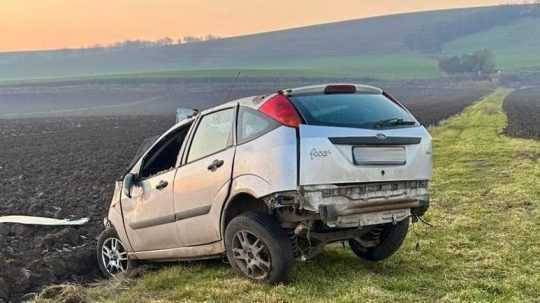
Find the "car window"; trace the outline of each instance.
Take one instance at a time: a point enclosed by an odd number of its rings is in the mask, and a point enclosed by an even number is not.
[[[224,149],[232,144],[232,124],[234,117],[234,113],[233,109],[226,109],[203,116],[198,126],[192,142],[188,156],[187,162],[192,162]]]
[[[389,124],[390,127],[416,126],[415,119],[405,110],[382,94],[325,94],[321,95],[316,95],[294,96],[291,99],[308,124],[317,125],[368,128],[377,128],[381,121],[390,120],[412,122],[403,124]]]
[[[174,131],[163,138],[153,146],[151,150],[144,157],[139,175],[144,179],[156,175],[174,168],[176,164],[181,147],[189,129],[190,125],[187,125]]]
[[[241,107],[239,112],[238,125],[238,143],[240,144],[260,136],[277,127],[279,124],[273,120],[261,113],[252,109]]]

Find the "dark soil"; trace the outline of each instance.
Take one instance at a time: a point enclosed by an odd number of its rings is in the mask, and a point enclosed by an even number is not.
[[[491,85],[485,82],[459,81],[448,79],[404,81],[377,81],[368,79],[320,78],[266,78],[241,78],[237,80],[229,78],[151,78],[69,81],[0,85],[0,118],[53,117],[71,116],[134,115],[148,114],[169,115],[175,112],[176,108],[183,107],[203,109],[220,104],[227,100],[247,96],[272,93],[283,88],[324,83],[349,82],[363,83],[381,87],[404,103],[427,126],[459,112],[465,107],[491,90]]]
[[[478,87],[470,86],[466,86],[461,88],[457,87],[434,87],[418,85],[419,86],[403,86],[389,87],[388,91],[395,96],[409,109],[422,124],[427,126],[434,125],[443,120],[462,111],[466,107],[492,91],[489,87],[482,86]]]
[[[508,135],[525,138],[540,138],[540,87],[538,87],[516,90],[506,98],[503,106],[508,118],[508,125],[505,131]]]
[[[0,298],[16,298],[43,285],[64,281],[81,281],[96,277],[97,271],[94,252],[96,237],[102,229],[102,220],[111,198],[114,182],[127,166],[143,139],[161,133],[173,124],[171,117],[104,117],[98,118],[63,118],[8,120],[0,120],[0,215],[14,214],[66,218],[91,217],[90,223],[80,227],[43,227],[9,224],[0,224]]]
[[[58,112],[43,118],[0,119],[0,215],[26,215],[68,218],[91,217],[91,222],[81,227],[42,227],[7,224],[0,224],[0,300],[19,300],[21,296],[45,285],[68,281],[87,281],[98,277],[94,251],[97,234],[103,229],[102,220],[111,198],[114,182],[127,167],[143,139],[160,134],[174,123],[173,112],[178,104],[197,105],[201,108],[220,103],[229,96],[239,96],[274,91],[276,87],[259,79],[250,85],[262,85],[253,90],[246,82],[230,92],[224,90],[215,90],[202,80],[190,81],[188,85],[177,82],[125,84],[124,90],[112,87],[110,83],[44,85],[25,85],[13,87],[0,87],[0,104],[12,112],[22,113],[33,110],[40,112],[50,107],[38,103],[41,97],[38,92],[48,92],[43,100],[56,100],[54,110],[90,107],[87,93],[96,98],[108,96],[107,100],[92,104],[108,106],[117,102],[163,93],[165,99],[161,102],[146,104],[142,109],[135,105],[95,110],[70,111],[69,114],[85,114],[77,117],[58,117]],[[426,126],[457,113],[489,91],[489,87],[473,83],[455,84],[443,81],[385,82],[380,85],[401,100]],[[293,84],[303,84],[337,81],[304,79]],[[140,112],[145,112],[144,108],[157,115],[134,116]],[[233,84],[229,81],[214,85],[222,89]],[[119,116],[103,116],[112,113]],[[88,91],[90,86],[95,92]]]

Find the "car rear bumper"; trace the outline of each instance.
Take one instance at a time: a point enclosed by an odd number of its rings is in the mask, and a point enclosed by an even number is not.
[[[274,207],[285,207],[292,204],[301,213],[305,214],[311,220],[319,220],[329,227],[334,228],[345,228],[367,226],[388,223],[396,223],[412,216],[422,216],[429,207],[428,180],[414,181],[385,182],[338,185],[321,185],[300,187],[294,198],[290,194],[281,196],[274,200]],[[300,220],[302,216],[289,216],[288,219]]]

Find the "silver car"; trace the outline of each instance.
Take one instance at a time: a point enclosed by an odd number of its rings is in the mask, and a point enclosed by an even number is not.
[[[410,221],[423,216],[429,206],[428,182],[432,175],[432,156],[431,137],[427,131],[401,103],[379,88],[353,84],[329,84],[282,90],[270,95],[244,98],[198,113],[178,123],[141,151],[140,156],[118,181],[97,249],[99,267],[106,276],[112,276],[130,269],[137,260],[169,261],[226,257],[234,270],[250,279],[272,283],[286,280],[294,259],[307,260],[318,254],[326,244],[347,241],[353,252],[361,258],[374,261],[386,259],[399,249],[407,233]]]

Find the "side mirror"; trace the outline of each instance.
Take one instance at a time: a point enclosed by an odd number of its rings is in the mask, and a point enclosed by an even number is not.
[[[131,195],[131,191],[132,187],[138,183],[138,178],[137,174],[129,173],[124,177],[123,188],[124,195],[129,198],[133,197]]]

